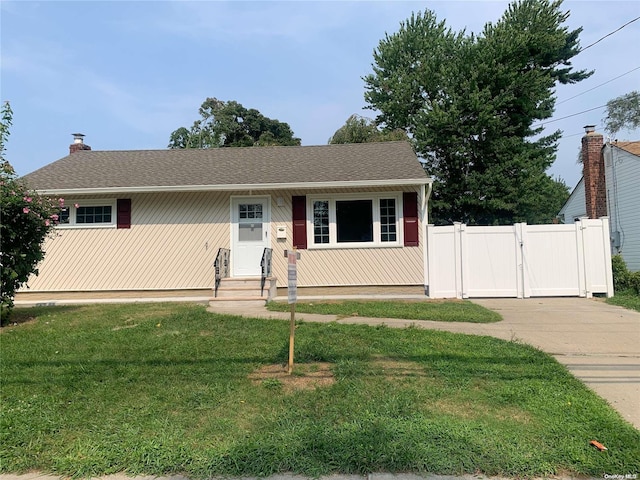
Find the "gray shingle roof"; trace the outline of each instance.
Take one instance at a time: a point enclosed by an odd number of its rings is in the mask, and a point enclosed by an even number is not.
[[[381,142],[376,143],[315,146],[223,148],[202,150],[196,149],[173,150],[107,151],[78,151],[29,174],[24,177],[30,187],[38,190],[117,189],[147,189],[155,187],[186,187],[190,188],[240,185],[297,184],[310,182],[327,184],[350,182],[380,184],[407,183],[410,179],[420,183],[428,183],[429,179],[421,167],[410,145],[406,142]]]

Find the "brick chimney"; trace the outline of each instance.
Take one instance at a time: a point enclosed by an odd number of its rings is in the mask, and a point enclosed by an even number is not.
[[[585,188],[586,213],[589,219],[596,219],[607,215],[606,198],[605,168],[602,154],[603,142],[603,135],[595,132],[595,126],[591,125],[585,127],[585,134],[582,138],[582,149],[581,153],[583,165],[583,173]]]
[[[79,133],[76,133],[72,134],[74,138],[74,142],[69,146],[70,155],[78,151],[85,150],[91,150],[91,146],[84,144],[83,140],[84,134]]]

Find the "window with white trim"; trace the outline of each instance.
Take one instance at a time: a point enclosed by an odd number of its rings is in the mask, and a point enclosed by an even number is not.
[[[344,248],[381,246],[400,246],[399,223],[401,219],[401,210],[402,204],[400,194],[387,192],[376,194],[362,194],[310,196],[308,203],[308,220],[313,228],[308,229],[308,240],[309,248],[326,248],[337,247]]]
[[[313,229],[314,241],[311,243],[320,244],[328,244],[330,240],[329,233],[329,202],[325,200],[313,201]]]
[[[396,215],[397,208],[395,199],[384,198],[379,200],[380,204],[380,217],[381,239],[382,242],[393,242],[397,241],[397,213]]]
[[[101,200],[80,200],[76,201],[70,200],[66,200],[66,206],[59,210],[58,227],[67,228],[72,227],[81,228],[116,227],[116,220],[115,199]]]

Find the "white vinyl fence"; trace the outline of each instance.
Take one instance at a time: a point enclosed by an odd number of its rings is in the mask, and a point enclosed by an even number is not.
[[[469,226],[459,223],[449,226],[435,227],[430,224],[427,228],[427,262],[429,298],[507,297],[523,298],[549,296],[569,296],[590,297],[594,294],[613,295],[613,286],[608,218],[594,220],[584,219],[571,224],[531,225],[520,223],[509,226]]]

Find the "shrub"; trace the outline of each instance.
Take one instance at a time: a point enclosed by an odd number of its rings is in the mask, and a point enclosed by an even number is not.
[[[9,104],[5,103],[2,107],[0,126],[0,267],[1,271],[0,310],[0,324],[4,325],[8,321],[13,305],[14,294],[28,279],[31,274],[37,274],[37,265],[45,255],[41,246],[58,218],[57,214],[63,205],[63,200],[55,201],[29,190],[18,178],[12,166],[4,157],[5,145],[12,119],[12,114]]]
[[[640,272],[631,272],[628,270],[625,262],[621,255],[617,254],[612,257],[612,268],[614,287],[614,291],[617,293],[621,293],[625,292],[629,293],[640,294]]]
[[[612,268],[614,288],[615,292],[626,290],[628,287],[628,277],[630,272],[628,270],[626,264],[624,260],[620,254],[615,254],[617,255],[612,256]]]
[[[630,290],[634,292],[635,294],[640,295],[640,271],[638,272],[629,272],[628,281],[628,285]]]

